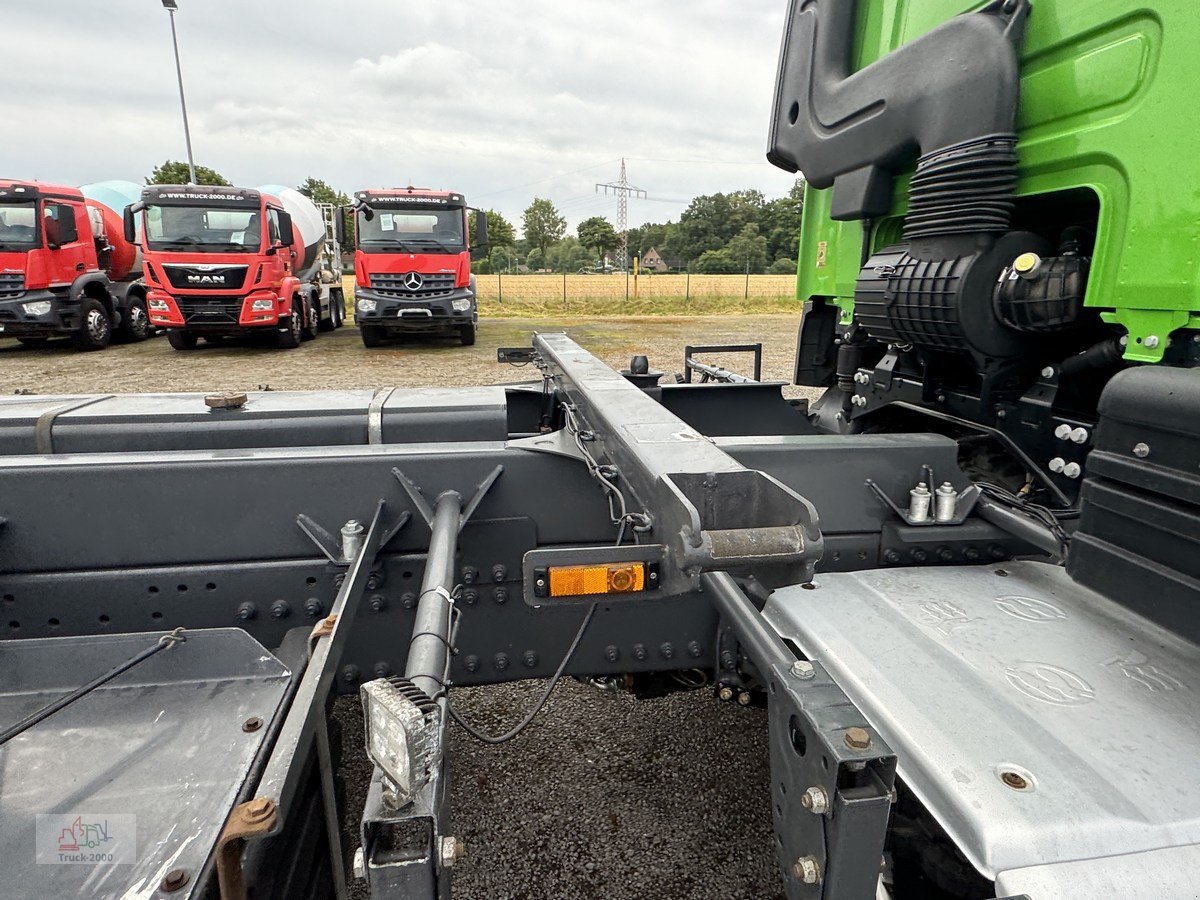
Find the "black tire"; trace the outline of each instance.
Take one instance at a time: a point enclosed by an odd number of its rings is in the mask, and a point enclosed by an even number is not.
[[[320,316],[319,299],[314,296],[310,302],[302,331],[302,340],[311,340],[316,337],[320,329]]]
[[[382,346],[386,341],[386,331],[382,325],[366,323],[360,325],[360,330],[363,343],[365,347],[370,348]]]
[[[152,334],[152,327],[148,317],[145,300],[139,296],[131,296],[129,300],[120,325],[118,329],[118,334],[123,341],[133,343],[144,341]]]
[[[26,346],[35,347],[40,347],[45,345],[49,340],[48,336],[25,336],[17,338],[18,342]]]
[[[303,316],[302,307],[299,301],[294,299],[292,306],[292,311],[287,324],[287,328],[276,332],[276,346],[281,349],[293,349],[299,346],[303,338]]]
[[[85,296],[80,301],[81,326],[71,337],[76,349],[83,351],[92,351],[104,349],[111,343],[113,332],[111,317],[102,303],[95,298]]]
[[[170,329],[167,334],[168,342],[173,349],[181,351],[192,350],[196,348],[198,341],[198,336],[194,333],[178,329]]]
[[[337,328],[336,314],[336,310],[338,302],[338,296],[335,291],[330,291],[329,298],[329,318],[319,319],[318,330],[326,333],[331,332]]]
[[[332,301],[331,319],[334,323],[332,327],[335,329],[339,328],[344,324],[345,318],[345,298],[342,290],[337,290],[331,293]]]
[[[465,346],[473,346],[476,342],[476,324],[472,322],[468,325],[460,326],[459,331],[461,344]]]

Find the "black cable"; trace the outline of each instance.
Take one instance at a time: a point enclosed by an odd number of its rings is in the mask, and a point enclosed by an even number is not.
[[[108,682],[164,649],[186,641],[183,628],[179,627],[168,633],[161,636],[154,645],[146,648],[107,672],[31,714],[19,722],[0,733],[0,745],[4,744],[92,691]]]
[[[515,726],[501,735],[489,735],[477,729],[465,721],[459,713],[451,704],[447,696],[446,708],[452,719],[471,736],[482,742],[495,745],[506,742],[522,733],[544,707],[565,669],[574,655],[597,609],[597,604],[593,603],[589,608],[571,644],[543,693],[530,712]]]

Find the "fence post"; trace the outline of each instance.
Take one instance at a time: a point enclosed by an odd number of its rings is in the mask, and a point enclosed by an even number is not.
[[[749,279],[749,260],[747,259],[745,267],[745,280],[744,299],[748,299]]]
[[[690,264],[686,273],[685,292],[685,305],[690,305]]]
[[[625,270],[625,300],[628,301],[629,299],[629,271],[627,267]]]
[[[564,269],[563,276],[563,291],[564,309],[567,304],[567,274]]]
[[[498,284],[498,301],[501,305],[503,302],[503,289],[502,284],[503,272],[497,272]]]

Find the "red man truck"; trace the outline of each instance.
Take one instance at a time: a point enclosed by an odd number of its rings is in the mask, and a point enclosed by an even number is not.
[[[151,333],[136,241],[124,239],[120,211],[139,188],[130,182],[108,182],[76,188],[38,182],[0,179],[0,337],[13,337],[24,344],[38,345],[55,336],[70,336],[78,350],[97,350],[106,347],[115,336],[131,341],[141,341]]]
[[[411,187],[364,190],[355,193],[356,254],[356,318],[365,347],[379,347],[387,338],[412,333],[458,333],[463,345],[474,345],[478,319],[475,279],[470,270],[470,261],[486,252],[488,242],[486,215],[477,209],[474,240],[468,243],[468,207],[462,194]],[[344,217],[338,214],[339,242],[344,242]]]
[[[343,324],[344,304],[340,278],[330,269],[325,250],[327,231],[323,217],[313,202],[294,189],[273,185],[251,188],[186,185],[154,185],[143,188],[140,200],[125,209],[125,236],[133,235],[140,218],[150,321],[168,330],[168,340],[177,351],[194,349],[200,337],[215,343],[226,336],[271,333],[278,347],[290,348]]]

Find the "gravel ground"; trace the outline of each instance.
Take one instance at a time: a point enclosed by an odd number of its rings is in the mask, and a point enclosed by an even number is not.
[[[456,870],[455,896],[470,898],[621,900],[639,898],[715,900],[782,897],[772,851],[766,712],[717,702],[706,689],[646,702],[606,692],[566,679],[534,724],[523,735],[500,747],[482,746],[452,725],[450,766],[454,833],[466,842],[468,852]],[[252,343],[203,346],[191,353],[174,352],[163,338],[95,353],[76,353],[66,341],[35,349],[0,340],[0,392],[73,393],[254,389],[265,383],[279,390],[511,382],[526,374],[495,363],[495,347],[528,345],[531,332],[563,330],[610,364],[622,368],[635,351],[648,354],[653,367],[671,374],[681,369],[685,344],[764,341],[764,379],[790,380],[797,316],[733,316],[570,320],[511,319],[482,321],[476,346],[467,349],[450,340],[409,343],[367,351],[352,326],[287,352]],[[480,727],[495,732],[519,718],[534,701],[541,682],[523,682],[496,687],[456,690],[455,703]],[[370,770],[362,750],[361,713],[356,697],[338,700],[334,715],[342,722],[348,845],[353,847]],[[748,356],[714,360],[744,373],[751,370]]]

